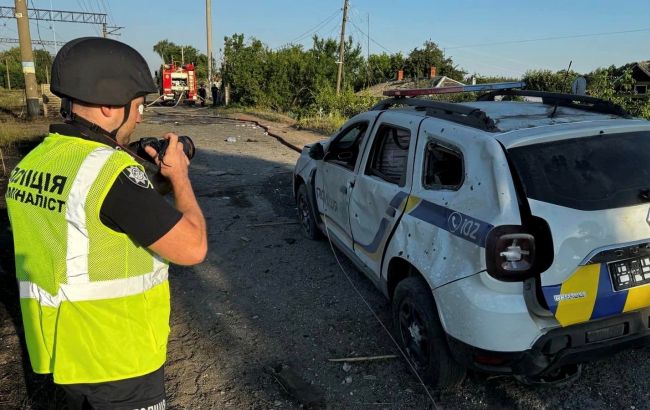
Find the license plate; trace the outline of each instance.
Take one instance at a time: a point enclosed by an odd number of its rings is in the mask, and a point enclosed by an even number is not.
[[[643,284],[650,283],[650,257],[640,257],[609,263],[608,268],[615,290],[619,291],[638,286]]]

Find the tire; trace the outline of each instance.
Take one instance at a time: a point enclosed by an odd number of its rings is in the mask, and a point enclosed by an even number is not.
[[[466,369],[454,360],[448,346],[445,332],[439,320],[437,309],[429,287],[420,277],[409,277],[398,283],[395,291],[392,305],[394,326],[397,338],[409,360],[423,381],[435,389],[444,389],[457,386],[465,379]]]
[[[298,219],[300,222],[303,234],[310,239],[315,240],[322,238],[322,234],[318,226],[308,198],[307,189],[305,184],[301,184],[298,189],[296,198],[297,204]]]

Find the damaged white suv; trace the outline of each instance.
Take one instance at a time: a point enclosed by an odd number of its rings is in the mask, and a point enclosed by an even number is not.
[[[526,382],[541,383],[563,380],[578,375],[579,363],[625,347],[648,343],[650,334],[650,122],[631,118],[618,106],[590,97],[508,89],[488,93],[475,102],[452,104],[416,98],[391,98],[352,118],[329,140],[304,147],[294,171],[294,190],[303,231],[312,239],[327,231],[333,242],[392,300],[396,334],[421,376],[436,388],[460,383],[467,367],[484,372],[517,375]]]

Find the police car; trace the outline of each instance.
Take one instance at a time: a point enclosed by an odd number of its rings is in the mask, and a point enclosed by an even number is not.
[[[391,301],[397,338],[420,375],[434,387],[450,387],[462,381],[467,368],[497,374],[512,374],[529,383],[558,382],[577,377],[581,363],[618,349],[647,344],[650,330],[650,122],[632,118],[617,105],[591,97],[513,89],[523,84],[494,84],[464,88],[470,91],[490,90],[475,102],[443,103],[416,97],[433,90],[392,91],[385,94],[393,97],[352,118],[329,140],[305,146],[294,170],[294,191],[303,233],[314,240],[325,233]]]

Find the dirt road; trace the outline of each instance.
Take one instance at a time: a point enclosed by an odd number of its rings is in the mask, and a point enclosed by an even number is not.
[[[172,325],[166,374],[169,408],[218,408],[287,409],[300,408],[300,404],[285,392],[269,370],[285,364],[301,379],[323,392],[326,409],[367,409],[488,408],[544,409],[549,408],[650,408],[649,349],[628,351],[585,366],[582,378],[569,387],[537,388],[523,386],[510,377],[492,378],[471,374],[461,387],[453,391],[432,394],[435,404],[401,358],[343,364],[328,359],[362,356],[399,355],[391,339],[365,303],[373,309],[379,319],[390,328],[390,305],[364,276],[343,259],[350,283],[338,265],[327,242],[308,241],[299,233],[291,190],[291,171],[298,154],[254,126],[192,117],[151,116],[137,131],[137,136],[157,136],[168,130],[193,137],[199,150],[191,168],[194,187],[209,224],[209,256],[203,264],[190,268],[172,267],[170,278],[172,293]],[[6,273],[2,275],[0,295],[0,408],[59,408],[62,396],[45,377],[36,377],[22,370],[26,364],[15,333],[20,330],[13,279]]]

